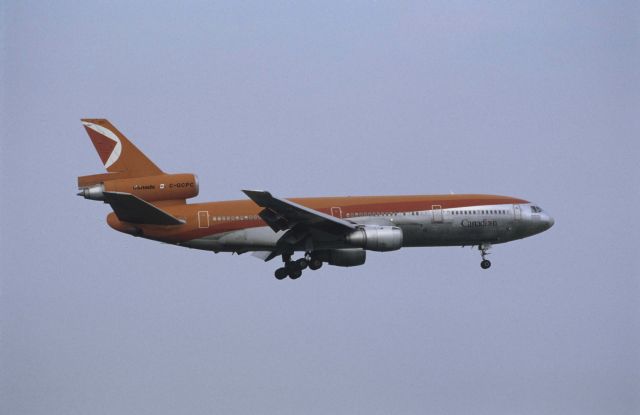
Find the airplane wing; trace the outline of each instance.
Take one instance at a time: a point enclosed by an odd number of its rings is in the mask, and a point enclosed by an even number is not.
[[[287,231],[278,241],[276,249],[263,259],[267,261],[282,253],[290,250],[293,245],[297,244],[311,236],[317,238],[321,235],[326,238],[333,238],[340,237],[356,229],[356,225],[352,223],[284,199],[276,198],[266,191],[243,190],[243,192],[259,206],[265,208],[258,214],[271,228],[274,232]]]
[[[265,209],[258,214],[275,232],[299,227],[311,228],[333,234],[338,235],[342,235],[356,229],[356,225],[350,222],[344,220],[306,207],[284,199],[276,198],[266,191],[259,191],[243,190],[243,192],[257,204]]]
[[[104,191],[104,198],[105,202],[110,204],[119,220],[132,223],[160,225],[181,225],[185,221],[178,219],[157,207],[143,200],[132,194],[120,192],[108,192]]]

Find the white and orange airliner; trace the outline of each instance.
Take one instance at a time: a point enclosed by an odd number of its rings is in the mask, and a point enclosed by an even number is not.
[[[365,264],[366,251],[393,251],[405,247],[449,246],[477,246],[482,256],[481,267],[485,270],[492,265],[486,256],[491,245],[512,241],[540,233],[550,228],[554,219],[537,205],[522,199],[505,196],[474,194],[297,198],[288,199],[278,198],[266,191],[242,190],[249,199],[188,204],[186,200],[199,194],[197,177],[192,174],[167,174],[162,171],[108,121],[104,119],[83,119],[82,122],[108,173],[78,177],[79,195],[87,199],[104,201],[114,209],[107,217],[107,223],[114,229],[131,235],[180,246],[216,252],[251,253],[266,261],[280,256],[284,264],[274,272],[277,279],[299,279],[304,269],[318,270],[324,263],[346,267]],[[297,252],[301,253],[299,260],[292,259]]]

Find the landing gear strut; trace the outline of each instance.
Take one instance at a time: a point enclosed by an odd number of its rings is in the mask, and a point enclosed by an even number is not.
[[[491,267],[491,262],[485,257],[489,254],[488,250],[492,247],[491,246],[490,244],[480,244],[478,247],[479,251],[480,249],[482,259],[481,264],[480,263],[482,269],[487,269]]]
[[[315,258],[308,252],[304,257],[294,261],[291,258],[292,254],[283,254],[282,257],[284,263],[283,267],[276,269],[274,275],[279,281],[287,277],[287,276],[294,280],[299,278],[302,274],[302,271],[308,268],[312,270],[317,270],[322,266],[323,262],[319,259]]]

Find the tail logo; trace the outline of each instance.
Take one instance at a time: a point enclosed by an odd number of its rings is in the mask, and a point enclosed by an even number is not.
[[[122,145],[120,140],[114,132],[100,125],[84,121],[83,123],[105,167],[108,168],[118,160],[122,152]]]

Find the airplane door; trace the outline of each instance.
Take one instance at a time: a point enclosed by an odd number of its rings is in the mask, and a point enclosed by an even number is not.
[[[341,209],[340,207],[331,207],[331,215],[337,218],[342,218],[342,214]]]
[[[198,224],[199,228],[208,228],[209,226],[209,215],[208,211],[198,211]]]
[[[443,221],[443,217],[442,206],[440,205],[432,205],[432,219],[433,223],[442,223]]]
[[[521,206],[519,205],[514,205],[514,214],[515,220],[521,220],[522,216]]]

